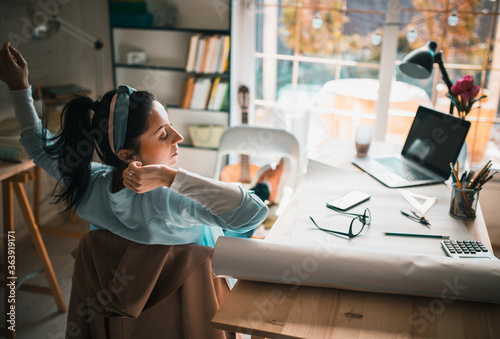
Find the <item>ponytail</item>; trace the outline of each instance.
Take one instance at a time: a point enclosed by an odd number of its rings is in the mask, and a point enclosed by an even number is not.
[[[65,202],[67,207],[64,212],[68,211],[79,204],[83,197],[90,178],[91,163],[96,146],[96,136],[92,129],[92,110],[96,108],[96,103],[88,97],[82,96],[74,99],[65,105],[61,115],[61,130],[52,138],[45,138],[44,149],[50,157],[58,160],[58,169],[60,174],[60,178],[54,190],[52,194],[56,199],[56,203]]]

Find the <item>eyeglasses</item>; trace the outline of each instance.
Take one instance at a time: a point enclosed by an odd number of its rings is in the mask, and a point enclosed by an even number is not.
[[[343,212],[335,209],[335,211],[344,215],[352,216],[353,218],[350,224],[348,233],[338,231],[334,231],[329,229],[325,229],[319,226],[311,216],[310,217],[311,220],[316,227],[321,230],[330,233],[342,235],[351,238],[355,237],[361,233],[366,225],[370,226],[371,220],[371,214],[370,209],[366,208],[363,214],[359,214]]]

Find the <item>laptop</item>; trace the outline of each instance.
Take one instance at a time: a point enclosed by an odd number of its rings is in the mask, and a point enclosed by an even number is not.
[[[423,106],[419,106],[403,148],[401,154],[393,156],[355,158],[351,159],[352,163],[388,187],[395,188],[426,185],[444,182],[450,177],[450,163],[455,164],[470,127],[470,122]]]

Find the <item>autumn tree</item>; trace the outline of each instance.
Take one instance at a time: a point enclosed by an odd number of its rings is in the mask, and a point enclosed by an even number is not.
[[[280,37],[286,46],[299,52],[300,54],[331,57],[337,55],[339,46],[343,51],[354,50],[371,50],[371,55],[365,61],[378,62],[380,57],[380,48],[375,45],[370,37],[374,35],[383,34],[383,21],[377,25],[366,25],[366,31],[361,34],[342,31],[349,19],[348,15],[342,15],[345,4],[343,0],[313,0],[300,2],[296,0],[284,0],[281,21]],[[479,17],[476,13],[483,0],[473,0],[457,2],[451,2],[447,0],[433,0],[431,7],[428,0],[412,0],[412,7],[423,11],[412,11],[410,22],[403,22],[400,31],[398,43],[398,49],[402,54],[406,54],[416,48],[423,46],[428,40],[435,40],[444,53],[444,57],[447,62],[481,64],[485,54],[484,46],[477,32]],[[454,26],[448,25],[448,18],[454,11],[458,14],[458,23]],[[413,29],[416,34],[415,39],[407,40],[407,33]],[[491,16],[480,16],[486,19]],[[343,44],[337,43],[343,40]]]
[[[344,0],[330,0],[324,1],[312,0],[308,2],[302,7],[290,6],[297,2],[293,0],[286,0],[282,2],[284,7],[281,19],[281,38],[285,45],[292,49],[298,48],[299,53],[307,55],[326,56],[330,56],[337,53],[338,42],[342,37],[342,19],[341,14],[338,10],[342,8]]]

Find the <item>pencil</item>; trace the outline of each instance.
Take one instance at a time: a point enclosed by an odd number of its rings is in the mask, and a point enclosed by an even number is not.
[[[454,176],[456,180],[457,185],[461,190],[462,188],[462,186],[459,177],[458,179],[458,175],[454,168],[452,163],[450,161],[450,167]]]
[[[472,182],[469,187],[474,188],[477,183],[477,182],[483,174],[488,168],[491,163],[491,160],[489,160],[479,173],[477,175]]]
[[[470,214],[470,215],[474,216],[475,214],[475,213],[472,209],[467,198],[465,194],[465,192],[461,191],[463,197],[467,208]],[[453,174],[457,180],[457,186],[461,189],[463,189],[462,185],[458,177],[458,174],[456,173],[452,163],[450,161],[450,166],[452,170]],[[456,200],[455,198],[455,202],[456,204]]]
[[[416,237],[431,238],[446,239],[450,239],[450,236],[446,235],[440,235],[422,234],[402,233],[383,232],[384,235],[391,236],[403,236]]]
[[[487,182],[495,175],[499,172],[497,171],[495,172],[488,177],[488,178],[481,182],[479,187],[481,187]]]

